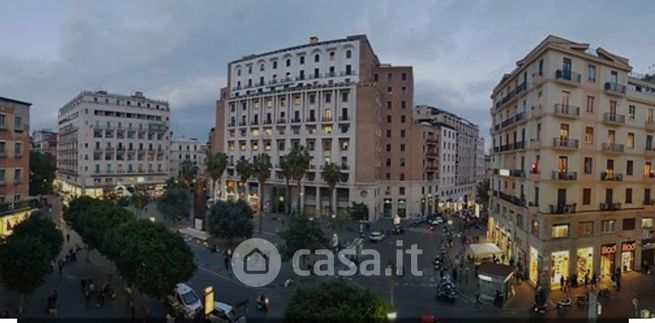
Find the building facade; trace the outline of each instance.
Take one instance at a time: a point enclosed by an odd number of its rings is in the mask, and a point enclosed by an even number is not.
[[[185,161],[189,161],[198,168],[198,175],[203,176],[206,170],[206,161],[208,150],[207,144],[202,144],[197,138],[172,138],[170,145],[170,170],[169,177],[179,177],[180,164]]]
[[[10,234],[15,226],[30,215],[36,208],[35,199],[29,197],[29,148],[30,143],[29,128],[30,116],[29,109],[32,104],[0,96],[0,227],[0,238]]]
[[[37,152],[50,154],[54,160],[56,158],[57,148],[57,132],[55,132],[50,129],[41,129],[43,130],[33,131],[31,138],[31,150]]]
[[[504,76],[492,92],[492,147],[491,205],[488,237],[499,245],[508,259],[512,259],[525,269],[531,282],[558,288],[560,277],[608,276],[617,270],[630,271],[653,265],[654,251],[653,220],[655,205],[652,193],[655,182],[653,137],[655,129],[655,84],[646,77],[635,77],[627,59],[600,48],[591,51],[588,44],[574,42],[554,36],[549,36],[517,63],[517,68]]]
[[[157,196],[161,193],[169,173],[169,104],[165,101],[146,98],[141,92],[136,92],[132,95],[111,94],[104,91],[84,91],[59,109],[59,138],[57,154],[57,178],[63,194],[70,197],[84,195],[100,197],[108,191],[121,190],[136,184],[144,184],[149,193]]]
[[[275,212],[283,211],[286,184],[279,168],[279,159],[297,144],[307,147],[312,157],[311,166],[298,189],[292,180],[292,208],[311,214],[328,214],[330,201],[340,209],[346,209],[354,202],[365,203],[369,209],[369,218],[404,216],[433,210],[432,204],[437,188],[428,178],[435,178],[436,168],[428,165],[425,153],[430,145],[436,145],[435,139],[427,139],[429,130],[413,119],[413,71],[411,67],[380,64],[365,35],[357,35],[335,40],[321,41],[314,37],[306,44],[261,54],[246,56],[228,64],[228,86],[221,90],[217,106],[215,139],[212,143],[212,150],[226,152],[229,157],[229,165],[224,179],[223,198],[234,198],[238,195],[235,165],[240,158],[252,159],[254,155],[264,152],[271,155],[274,168],[272,176],[264,190],[265,210]],[[343,176],[332,198],[329,193],[327,184],[320,179],[320,167],[328,161],[342,165]],[[252,178],[247,185],[248,199],[255,206],[259,198],[256,181]],[[301,206],[296,205],[296,197],[302,195]]]

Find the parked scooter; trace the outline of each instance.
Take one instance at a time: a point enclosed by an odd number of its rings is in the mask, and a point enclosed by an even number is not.
[[[535,303],[534,303],[530,310],[531,315],[532,314],[545,315],[547,308],[547,304],[539,305]]]
[[[268,312],[269,308],[269,300],[267,296],[263,293],[258,297],[257,302],[257,309],[264,312]]]
[[[556,308],[559,309],[566,308],[570,308],[572,305],[572,301],[570,297],[568,297],[558,301],[557,305],[556,303]]]

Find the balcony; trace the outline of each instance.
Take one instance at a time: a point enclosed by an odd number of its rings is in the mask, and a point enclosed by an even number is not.
[[[527,83],[525,82],[523,82],[516,87],[515,91],[516,95],[518,95],[525,91],[527,88]]]
[[[541,147],[541,142],[539,139],[531,138],[528,144],[528,149],[540,149]]]
[[[513,117],[509,117],[501,123],[501,128],[504,128],[514,123],[515,121]]]
[[[439,156],[438,155],[437,152],[432,151],[428,151],[425,153],[426,157],[430,158],[434,158]]]
[[[278,124],[285,123],[286,123],[286,119],[284,118],[278,118],[277,121]]]
[[[651,171],[652,172],[644,174],[644,176],[643,176],[645,180],[655,180],[655,173]]]
[[[314,117],[309,117],[305,120],[308,122],[316,122],[316,118]]]
[[[655,150],[651,147],[646,147],[644,151],[644,154],[648,157],[654,157],[655,155]]]
[[[612,113],[604,113],[603,118],[603,122],[610,125],[615,125],[620,126],[625,124],[625,115],[618,114]]]
[[[612,171],[609,171],[605,172],[601,172],[600,179],[602,181],[613,181],[617,182],[619,181],[623,181],[623,175],[620,173],[615,173]]]
[[[563,181],[576,181],[577,179],[577,172],[557,171],[553,171],[552,174],[551,178],[552,180]]]
[[[563,84],[570,85],[577,85],[581,83],[581,75],[577,73],[575,73],[569,70],[558,69],[555,74],[555,80]]]
[[[615,95],[622,96],[626,93],[626,87],[627,86],[612,82],[607,82],[604,84],[604,88],[606,92],[606,93]]]
[[[647,131],[654,131],[655,129],[655,121],[653,120],[647,120],[645,123],[645,127]]]
[[[289,121],[292,123],[300,123],[301,121],[301,119],[299,118],[294,118]]]
[[[655,206],[655,200],[651,199],[648,199],[643,201],[643,205],[646,206],[652,207]]]
[[[577,204],[576,203],[570,204],[566,204],[562,203],[562,204],[553,205],[549,205],[550,209],[550,214],[571,214],[576,212],[576,208]]]
[[[518,169],[511,169],[509,172],[509,176],[514,177],[518,177],[520,178],[525,177],[525,171]]]
[[[267,119],[263,121],[263,124],[266,125],[270,125],[272,124],[272,120],[271,119]]]
[[[623,153],[624,151],[624,146],[623,144],[609,143],[602,143],[602,151],[608,153]]]
[[[557,138],[553,138],[553,147],[560,149],[571,150],[577,149],[579,145],[579,141],[576,139],[563,138],[555,137]]]
[[[524,149],[525,147],[525,141],[520,141],[522,142],[515,142],[514,145],[514,149]]]
[[[516,121],[517,123],[523,120],[525,120],[525,111],[523,111],[518,113],[514,116],[515,123]]]
[[[580,107],[566,104],[555,104],[554,107],[554,114],[561,117],[570,118],[578,118],[580,115]]]
[[[323,116],[322,119],[323,122],[331,122],[333,121],[333,117],[331,116]]]
[[[600,203],[600,210],[603,211],[613,211],[620,210],[621,208],[621,203]]]
[[[544,83],[545,81],[545,80],[544,76],[538,73],[533,73],[532,76],[532,82],[533,86],[538,86]]]
[[[345,122],[350,120],[349,116],[347,115],[343,115],[339,116],[339,121],[341,122]]]

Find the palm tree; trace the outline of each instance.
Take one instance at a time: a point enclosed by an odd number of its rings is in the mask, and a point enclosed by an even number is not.
[[[240,182],[242,186],[242,187],[244,187],[243,193],[245,198],[246,190],[246,184],[248,180],[252,174],[252,168],[250,163],[245,158],[241,158],[237,163],[235,168],[237,173],[240,178]]]
[[[252,175],[258,179],[259,185],[259,232],[261,232],[262,228],[264,193],[264,187],[265,183],[270,177],[272,166],[271,161],[271,157],[266,153],[261,153],[253,158],[253,162],[251,165],[252,171]]]
[[[218,181],[219,194],[220,194],[221,184],[221,178],[225,171],[227,167],[228,161],[228,156],[223,152],[219,152],[215,154],[208,156],[206,168],[207,173],[212,180],[211,185],[212,201],[214,201],[216,195],[215,186],[215,182]]]
[[[331,214],[336,214],[332,203],[333,201],[333,197],[336,186],[341,180],[341,176],[342,176],[340,168],[337,164],[330,162],[326,162],[322,167],[321,172],[321,176],[322,180],[328,184],[330,196],[330,210]]]
[[[301,208],[301,181],[310,166],[310,162],[312,158],[309,154],[305,147],[301,145],[296,145],[298,146],[294,146],[290,153],[292,159],[292,163],[293,167],[292,178],[297,181],[298,193],[298,202],[297,206],[298,210],[298,214],[300,214]]]
[[[285,210],[286,214],[290,214],[290,181],[293,177],[293,159],[290,153],[285,155],[280,158],[280,167],[282,175],[284,178],[286,183],[285,200]]]

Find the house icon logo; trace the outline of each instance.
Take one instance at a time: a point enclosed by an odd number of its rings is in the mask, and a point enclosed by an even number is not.
[[[231,262],[232,266],[232,270],[236,278],[243,283],[251,287],[263,287],[273,282],[279,273],[281,268],[281,257],[275,245],[266,239],[252,238],[242,242],[235,248]]]
[[[258,248],[255,248],[247,254],[243,259],[244,272],[248,274],[263,274],[269,272],[269,257],[262,251]]]

